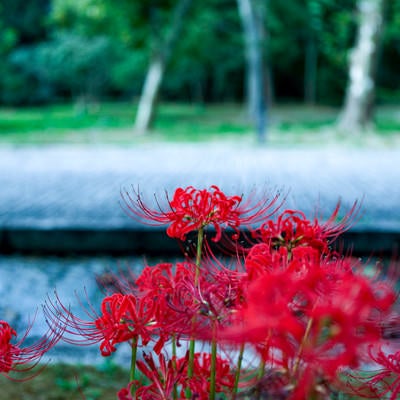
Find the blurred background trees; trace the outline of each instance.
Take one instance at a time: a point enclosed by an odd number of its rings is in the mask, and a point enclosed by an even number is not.
[[[159,25],[155,23],[152,30],[155,37],[155,44],[151,52],[150,60],[143,86],[139,102],[135,125],[136,130],[140,132],[144,132],[148,130],[153,120],[157,100],[161,89],[161,85],[164,77],[165,71],[170,59],[176,43],[182,30],[182,27],[185,22],[192,0],[177,0],[176,4],[171,14],[171,19],[167,25],[165,34],[162,33]],[[149,12],[155,12],[155,9],[151,10]]]
[[[0,0],[0,104],[17,106],[72,101],[83,103],[108,100],[139,100],[149,68],[157,57],[165,58],[163,78],[154,96],[166,101],[201,103],[210,102],[243,102],[249,98],[246,76],[251,70],[245,48],[246,38],[240,4],[256,5],[256,30],[259,40],[259,67],[261,102],[299,102],[340,106],[344,103],[351,61],[360,57],[354,56],[359,40],[359,24],[363,21],[358,10],[367,0],[270,0],[261,2],[246,0],[186,0],[187,10],[175,19],[180,0],[36,0]],[[375,99],[379,102],[398,102],[400,95],[400,75],[398,69],[400,58],[400,0],[390,0],[380,16],[385,20],[379,40],[379,51],[373,52]],[[369,0],[378,4],[384,0]]]

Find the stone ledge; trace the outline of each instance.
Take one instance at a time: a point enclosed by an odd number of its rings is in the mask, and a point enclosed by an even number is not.
[[[167,237],[165,230],[156,228],[134,229],[104,229],[100,230],[84,229],[52,229],[4,228],[0,230],[0,253],[4,254],[17,253],[56,254],[64,255],[79,254],[103,254],[158,255],[172,256],[182,254],[177,241]],[[388,256],[395,255],[400,249],[400,231],[362,230],[350,230],[342,235],[338,244],[345,251],[349,251],[355,255],[363,255]]]

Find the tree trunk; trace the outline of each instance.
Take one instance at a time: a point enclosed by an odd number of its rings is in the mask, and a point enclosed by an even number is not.
[[[174,10],[172,19],[168,33],[164,41],[160,43],[158,51],[153,54],[144,83],[138,106],[135,123],[135,131],[139,133],[144,133],[148,131],[153,121],[159,93],[167,64],[174,46],[181,32],[182,26],[192,0],[179,0]]]
[[[367,127],[371,123],[372,119],[375,90],[375,75],[377,64],[377,55],[382,31],[384,0],[359,0],[358,6],[359,10],[359,23],[356,44],[350,56],[349,77],[349,81],[343,110],[339,118],[338,125],[340,130],[347,132],[358,133]]]
[[[264,72],[261,41],[260,23],[257,19],[256,9],[252,0],[237,0],[239,12],[242,21],[245,45],[245,54],[247,66],[247,90],[249,113],[256,127],[257,136],[258,142],[265,142],[266,128],[267,119],[266,108]]]
[[[161,55],[155,55],[153,58],[148,69],[138,107],[135,124],[135,130],[139,133],[144,133],[149,129],[153,121],[154,114],[159,92],[161,85],[166,63]]]

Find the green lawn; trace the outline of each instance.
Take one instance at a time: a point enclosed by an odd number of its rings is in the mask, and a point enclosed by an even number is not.
[[[134,134],[133,125],[136,109],[136,105],[127,102],[123,103],[101,103],[83,108],[73,104],[46,106],[34,108],[0,108],[0,143],[22,144],[93,143],[132,144],[150,141],[174,141],[199,142],[221,140],[234,140],[255,141],[255,135],[247,119],[245,107],[235,104],[211,105],[206,106],[183,104],[162,104],[159,108],[153,130],[147,135],[138,136]],[[300,105],[275,106],[270,112],[269,144],[275,145],[302,144],[322,144],[332,141],[337,142],[346,139],[334,130],[338,109],[324,107],[308,107]],[[387,107],[378,109],[376,117],[376,128],[366,135],[371,138],[390,142],[394,139],[398,140],[400,129],[400,113],[394,108]]]

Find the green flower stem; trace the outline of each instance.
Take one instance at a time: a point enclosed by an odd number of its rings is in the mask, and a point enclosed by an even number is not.
[[[197,288],[199,278],[200,276],[200,267],[202,255],[202,251],[204,235],[204,229],[205,228],[201,227],[198,232],[197,245],[196,259],[195,263],[196,267],[195,276],[195,285]]]
[[[215,335],[216,331],[216,321],[213,321],[213,336],[211,344],[211,361],[210,382],[210,390],[209,399],[211,400],[215,400],[216,382],[216,371],[217,349],[217,343]]]
[[[187,376],[189,380],[193,377],[194,363],[195,344],[195,340],[192,338],[189,343],[189,352],[188,369]],[[187,400],[191,398],[191,392],[189,388],[187,388],[185,392]]]
[[[263,375],[264,377],[265,369],[265,360],[262,359],[260,363],[260,364],[257,376],[258,380],[262,379]]]
[[[189,352],[188,371],[188,377],[189,379],[193,377],[194,356],[195,350],[195,340],[193,339],[191,339],[189,345]]]
[[[174,371],[176,371],[177,367],[176,362],[176,356],[177,352],[176,351],[177,347],[176,340],[176,336],[174,333],[172,336],[172,353],[173,361],[172,363]],[[173,400],[177,400],[178,398],[178,390],[176,382],[174,385],[173,392]]]
[[[245,343],[242,343],[239,352],[237,364],[237,368],[235,374],[235,378],[233,390],[232,395],[232,400],[235,400],[237,395],[239,382],[240,378],[242,362],[244,353]]]
[[[266,366],[265,360],[262,359],[257,373],[257,378],[258,382],[261,380],[264,375],[265,371],[265,364]],[[260,387],[258,384],[254,394],[254,399],[255,399],[259,400],[261,397]]]
[[[172,355],[174,358],[175,359],[175,358],[177,354],[177,345],[175,332],[172,336]],[[175,360],[174,361],[174,365],[176,364]]]
[[[201,227],[198,232],[197,245],[196,259],[195,263],[196,267],[195,274],[195,279],[194,283],[196,288],[197,288],[200,275],[200,266],[201,262],[202,252],[204,233],[204,229],[205,228]],[[189,381],[193,377],[195,346],[195,341],[193,337],[190,339],[189,348],[188,373],[187,374]],[[186,389],[186,398],[191,398],[191,394],[189,389]],[[195,324],[195,318],[193,318],[192,323],[193,328]]]
[[[305,333],[299,348],[295,363],[293,368],[292,373],[293,378],[295,378],[299,367],[302,354],[305,345],[308,339],[309,335],[310,334],[313,322],[313,318],[310,318],[307,324]]]
[[[130,382],[135,380],[136,363],[137,351],[138,337],[135,337],[132,341],[131,349],[132,349],[131,354],[131,358],[130,377]],[[132,385],[131,388],[131,393],[133,397],[134,395],[135,389],[135,385]]]

